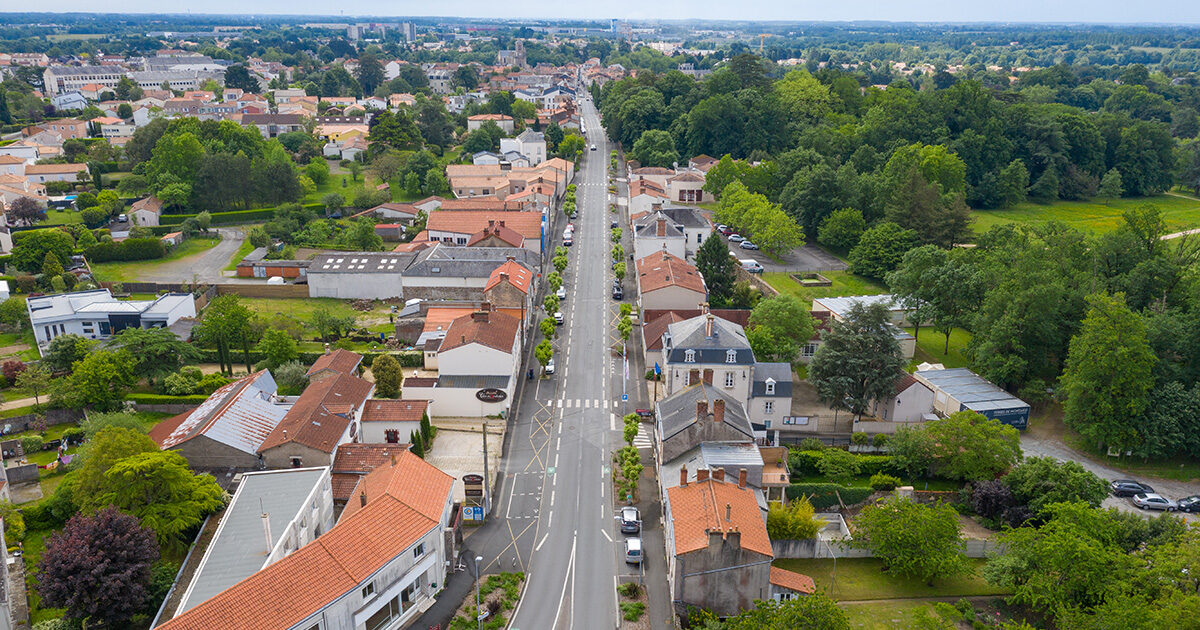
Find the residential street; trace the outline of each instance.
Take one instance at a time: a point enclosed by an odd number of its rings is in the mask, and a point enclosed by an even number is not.
[[[231,258],[241,245],[246,234],[239,228],[219,228],[215,230],[221,235],[221,241],[211,248],[197,255],[166,262],[140,272],[137,281],[146,282],[173,283],[194,282],[216,283],[226,281],[222,273],[224,269],[229,263]]]

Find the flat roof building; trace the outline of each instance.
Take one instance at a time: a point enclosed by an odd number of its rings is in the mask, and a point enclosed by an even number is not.
[[[117,300],[108,289],[95,289],[86,291],[31,297],[26,302],[27,310],[39,348],[43,347],[56,337],[66,334],[76,334],[88,339],[106,339],[126,328],[134,327],[141,328],[170,327],[182,318],[196,318],[196,312],[193,296],[189,293],[171,293],[162,295],[153,300]]]
[[[919,370],[913,374],[914,378],[931,389],[934,394],[934,410],[946,415],[965,410],[973,411],[1023,430],[1027,427],[1030,410],[1030,405],[996,385],[965,368]]]

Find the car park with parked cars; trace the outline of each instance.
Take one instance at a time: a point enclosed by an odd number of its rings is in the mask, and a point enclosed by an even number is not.
[[[1177,509],[1175,502],[1160,495],[1153,493],[1140,493],[1133,496],[1132,501],[1135,506],[1144,510],[1151,509],[1172,512]]]
[[[1127,497],[1142,493],[1154,493],[1154,489],[1150,486],[1133,480],[1123,479],[1117,479],[1110,482],[1110,489],[1113,495],[1119,497]]]
[[[740,248],[746,250],[757,250],[760,248],[749,240],[743,240],[739,245]]]

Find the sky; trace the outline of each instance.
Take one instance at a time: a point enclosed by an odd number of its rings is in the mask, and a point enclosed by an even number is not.
[[[189,0],[126,0],[110,3],[87,0],[57,0],[49,6],[35,8],[20,0],[0,0],[0,11],[49,10],[59,12],[91,12],[99,10],[147,13],[180,12],[245,14],[249,13],[330,15],[333,9],[346,15],[409,16],[431,15],[494,18],[537,17],[547,18],[640,19],[700,19],[820,21],[861,20],[939,22],[1060,22],[1200,24],[1200,0],[837,0],[659,0],[651,3],[644,0],[448,0],[433,2],[362,0],[250,0],[209,0],[199,3]]]

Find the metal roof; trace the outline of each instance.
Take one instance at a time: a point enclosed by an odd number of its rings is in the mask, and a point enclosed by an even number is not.
[[[958,401],[969,409],[977,411],[1030,407],[1025,402],[994,384],[965,368],[919,370],[913,376],[926,383],[934,390],[943,392]]]
[[[301,469],[244,473],[238,489],[226,510],[217,533],[209,546],[177,612],[182,613],[198,605],[262,569],[271,551],[267,547],[262,519],[263,512],[269,515],[272,542],[278,543],[289,525],[307,506],[307,500],[314,488],[328,472],[327,468]]]
[[[256,454],[260,445],[279,423],[289,410],[289,406],[277,405],[270,401],[276,390],[276,384],[269,372],[265,370],[219,388],[203,403],[189,414],[161,443],[162,448],[166,449],[176,446],[193,437],[202,434],[215,441],[252,455]]]
[[[881,295],[852,296],[842,297],[817,298],[816,301],[840,318],[844,318],[855,304],[861,304],[865,307],[877,303],[883,304],[888,310],[904,310],[896,301],[893,295],[889,294]]]

